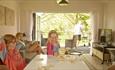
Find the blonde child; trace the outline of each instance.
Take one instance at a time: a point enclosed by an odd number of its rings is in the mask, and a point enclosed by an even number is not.
[[[57,56],[58,54],[59,48],[60,46],[58,40],[58,35],[56,31],[55,30],[51,30],[48,35],[47,48],[47,54],[49,55],[53,55]]]

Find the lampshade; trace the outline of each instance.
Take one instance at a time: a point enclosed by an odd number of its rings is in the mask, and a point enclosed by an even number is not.
[[[58,4],[62,6],[65,5],[69,4],[68,1],[69,0],[62,0],[58,1]]]

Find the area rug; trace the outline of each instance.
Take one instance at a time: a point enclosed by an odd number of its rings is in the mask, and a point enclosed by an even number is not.
[[[98,70],[86,59],[85,55],[82,55],[80,56],[82,60],[86,63],[90,70]]]

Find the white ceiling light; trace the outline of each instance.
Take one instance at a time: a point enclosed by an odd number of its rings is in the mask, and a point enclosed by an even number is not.
[[[60,6],[64,6],[69,4],[69,1],[67,0],[57,0],[57,2]]]

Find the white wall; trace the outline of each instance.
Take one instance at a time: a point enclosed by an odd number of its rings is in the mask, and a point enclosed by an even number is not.
[[[107,21],[106,19],[106,27],[109,28],[113,28],[111,29],[115,30],[115,1],[110,1],[112,2],[108,2],[108,5],[106,10],[107,12],[106,11],[107,16],[106,17]]]
[[[18,5],[16,1],[14,0],[0,0],[0,6],[4,6],[9,8],[15,11],[15,17],[14,22],[15,20],[15,25],[14,26],[10,26],[0,25],[0,36],[1,36],[7,33],[15,34],[16,33],[18,29],[17,24],[18,26],[18,22],[17,18],[19,18],[17,12],[18,14],[17,9],[18,11]]]
[[[106,24],[106,28],[108,28],[113,30],[113,40],[115,45],[115,1],[114,0],[112,1],[113,0],[109,1],[106,9],[106,22],[105,20]]]
[[[70,0],[70,4],[66,6],[59,6],[56,2],[56,0],[32,0],[24,1],[22,0],[20,3],[20,9],[21,7],[20,12],[20,24],[21,22],[20,26],[20,28],[21,26],[20,31],[25,32],[27,33],[29,38],[31,38],[31,34],[30,29],[31,31],[30,27],[32,26],[32,19],[31,15],[32,17],[32,12],[54,12],[52,13],[57,12],[72,12],[70,13],[75,12],[92,12],[90,13],[94,14],[94,22],[95,26],[94,24],[95,28],[93,32],[96,33],[93,35],[95,35],[94,37],[96,41],[97,37],[97,33],[94,32],[97,32],[97,29],[102,27],[103,23],[103,16],[104,18],[103,14],[104,16],[103,12],[104,8],[103,10],[104,6],[103,8],[103,3],[100,2],[100,0],[96,1],[98,0]]]

